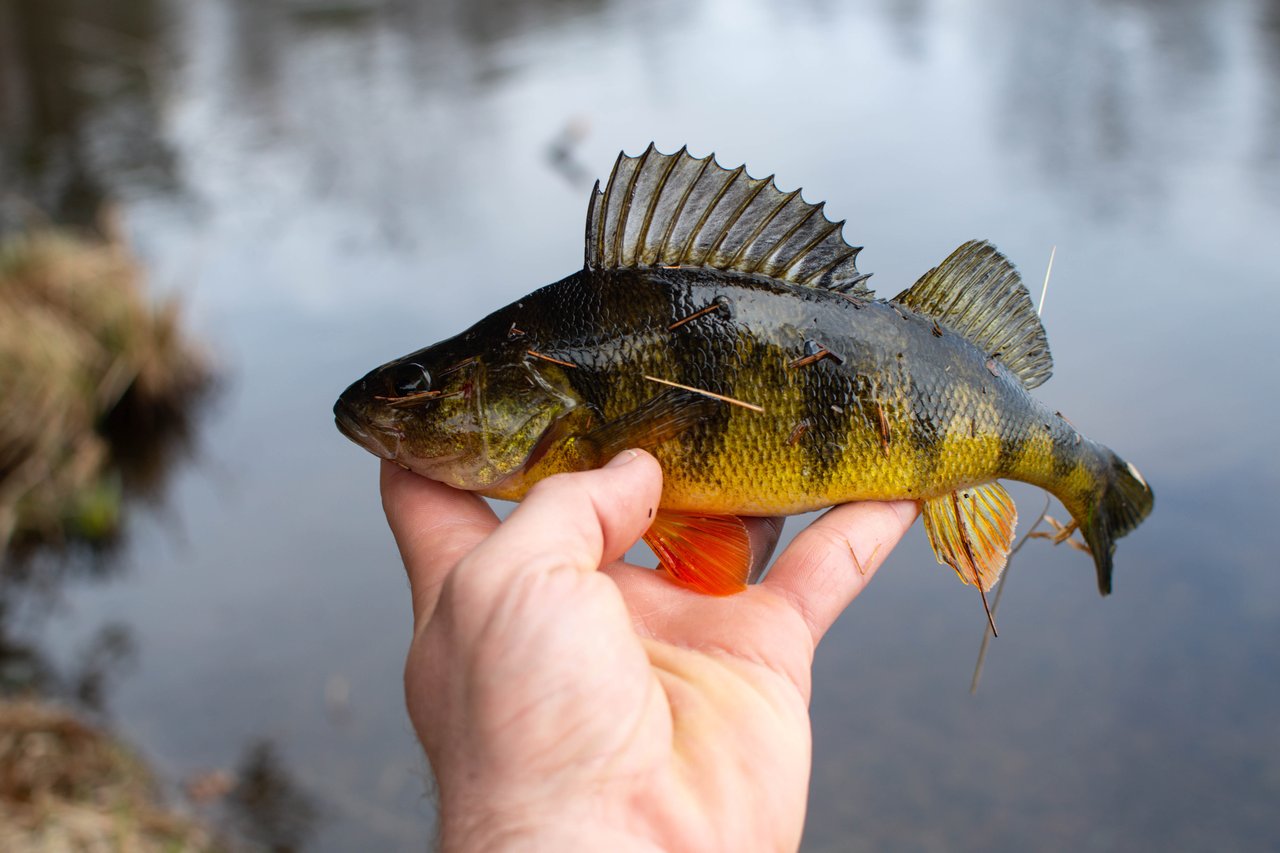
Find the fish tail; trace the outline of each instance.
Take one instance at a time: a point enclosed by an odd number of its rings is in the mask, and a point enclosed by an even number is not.
[[[1110,594],[1112,586],[1112,561],[1116,540],[1136,528],[1152,511],[1154,500],[1152,491],[1137,469],[1103,446],[1100,450],[1100,474],[1093,494],[1064,502],[1077,524],[1094,559],[1099,590],[1104,595]]]

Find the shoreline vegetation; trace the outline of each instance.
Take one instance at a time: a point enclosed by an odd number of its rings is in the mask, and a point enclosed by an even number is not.
[[[146,852],[159,851],[212,851],[226,849],[199,820],[161,806],[157,783],[141,759],[114,738],[73,713],[58,706],[29,699],[0,701],[0,849],[17,853],[57,850],[76,851],[112,850]]]
[[[200,851],[228,848],[199,818],[165,808],[156,779],[141,758],[111,735],[101,715],[75,712],[51,700],[46,677],[13,677],[31,668],[32,652],[13,636],[12,614],[31,590],[58,584],[60,566],[82,548],[97,556],[109,551],[121,538],[129,500],[157,500],[175,460],[189,453],[194,413],[213,385],[214,371],[208,354],[185,335],[179,302],[148,294],[141,266],[109,220],[100,235],[52,227],[34,228],[0,238],[0,849],[11,851],[63,850]]]
[[[49,228],[11,235],[0,241],[0,514],[0,553],[19,558],[32,548],[107,544],[120,534],[125,495],[150,496],[161,489],[169,460],[186,449],[192,408],[211,388],[214,373],[208,355],[183,335],[179,302],[174,299],[155,301],[148,297],[141,267],[119,235],[108,228],[106,238]]]

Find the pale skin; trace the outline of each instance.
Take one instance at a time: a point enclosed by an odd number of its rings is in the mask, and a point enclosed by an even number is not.
[[[840,613],[857,596],[918,513],[914,502],[862,503],[835,508],[801,533],[777,559],[766,580],[731,598],[708,597],[677,586],[663,574],[619,560],[647,528],[661,491],[661,470],[651,455],[627,450],[601,470],[547,478],[501,524],[482,499],[382,463],[382,499],[411,583],[415,630],[404,675],[409,713],[439,783],[440,845],[445,850],[795,850],[802,835],[811,762],[810,677],[815,647]]]

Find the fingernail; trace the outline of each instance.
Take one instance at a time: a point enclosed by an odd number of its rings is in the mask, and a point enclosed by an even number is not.
[[[637,458],[638,454],[635,450],[628,449],[623,451],[617,455],[603,467],[610,468],[619,467]]]

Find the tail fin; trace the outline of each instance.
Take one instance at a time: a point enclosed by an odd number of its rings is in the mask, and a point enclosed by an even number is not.
[[[1109,459],[1103,474],[1102,490],[1093,503],[1074,515],[1095,562],[1099,591],[1104,595],[1111,593],[1112,559],[1115,548],[1115,541],[1137,527],[1152,511],[1154,499],[1152,491],[1136,468],[1104,448]]]

